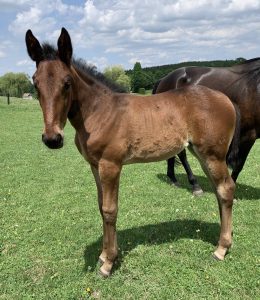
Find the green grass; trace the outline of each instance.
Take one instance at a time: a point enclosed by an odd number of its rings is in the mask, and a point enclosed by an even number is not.
[[[68,123],[65,132],[65,147],[56,151],[49,150],[41,143],[42,117],[37,101],[25,101],[12,98],[9,107],[5,98],[0,98],[0,263],[0,300],[27,299],[153,299],[259,299],[260,294],[259,283],[259,248],[260,153],[259,140],[255,145],[239,178],[236,195],[237,201],[234,206],[234,246],[224,262],[215,262],[211,256],[219,236],[219,221],[216,201],[207,181],[196,161],[189,155],[193,169],[205,191],[204,197],[193,198],[183,170],[180,166],[177,171],[182,187],[178,189],[174,188],[169,184],[165,175],[166,163],[138,164],[124,167],[121,180],[118,223],[117,227],[120,252],[120,256],[111,278],[105,280],[99,276],[97,261],[101,245],[102,227],[96,197],[96,189],[89,167],[78,153],[73,143],[74,131]]]
[[[152,90],[146,90],[145,93],[147,95],[151,95],[152,94]]]

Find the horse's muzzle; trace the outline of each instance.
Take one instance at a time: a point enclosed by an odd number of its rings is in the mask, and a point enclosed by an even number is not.
[[[56,134],[50,137],[45,134],[42,134],[42,140],[47,147],[53,149],[58,149],[62,147],[63,147],[63,136],[60,134]]]

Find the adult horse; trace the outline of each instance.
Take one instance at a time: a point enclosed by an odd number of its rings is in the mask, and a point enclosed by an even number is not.
[[[187,146],[191,149],[199,160],[212,183],[218,200],[221,224],[219,243],[213,255],[222,261],[231,244],[231,226],[233,197],[235,185],[228,171],[225,158],[235,129],[235,112],[233,106],[228,97],[223,94],[204,87],[197,86],[164,93],[148,97],[115,93],[101,82],[99,74],[90,69],[80,61],[72,60],[72,46],[70,36],[63,27],[58,42],[58,50],[47,44],[41,45],[29,29],[26,34],[26,42],[28,53],[32,60],[36,62],[36,71],[32,78],[38,92],[40,105],[42,109],[45,125],[41,140],[51,149],[63,147],[63,130],[67,117],[76,131],[75,142],[79,151],[90,164],[97,186],[99,207],[103,222],[103,248],[100,257],[102,264],[100,270],[102,275],[109,276],[118,252],[116,233],[116,223],[118,208],[118,196],[120,172],[124,164],[164,160],[180,152]]]
[[[260,58],[256,58],[245,62],[241,64],[230,67],[186,67],[180,68],[172,72],[157,82],[152,93],[160,93],[168,90],[191,85],[202,85],[220,91],[228,96],[236,107],[237,113],[237,131],[238,137],[236,137],[237,141],[238,152],[235,156],[233,151],[229,151],[227,158],[228,163],[233,170],[231,175],[235,183],[243,167],[250,150],[254,144],[255,140],[260,137],[260,91],[259,87],[260,81]],[[192,186],[194,192],[200,194],[201,190],[194,176],[188,163],[185,150],[178,155],[187,173],[189,181]],[[175,157],[168,159],[167,174],[174,184],[178,184],[174,171]]]

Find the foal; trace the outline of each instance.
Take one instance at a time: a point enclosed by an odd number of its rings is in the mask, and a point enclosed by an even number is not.
[[[120,172],[124,164],[165,160],[177,154],[187,146],[199,160],[205,172],[212,183],[218,200],[221,224],[221,230],[218,246],[214,254],[215,258],[222,260],[231,245],[231,226],[234,183],[229,174],[226,163],[226,156],[235,128],[235,113],[232,103],[224,94],[199,86],[185,88],[147,97],[116,93],[100,82],[94,74],[81,67],[72,57],[72,46],[70,36],[63,27],[58,42],[58,50],[46,45],[41,46],[29,29],[26,34],[26,42],[28,53],[32,60],[36,62],[36,71],[33,76],[33,80],[39,95],[39,100],[43,113],[45,127],[42,136],[43,142],[51,149],[63,147],[63,129],[68,118],[76,132],[75,142],[79,151],[90,165],[97,185],[99,207],[103,222],[103,249],[99,260],[103,263],[100,269],[102,276],[109,276],[114,262],[118,254],[116,231],[116,224],[118,208],[118,196]]]

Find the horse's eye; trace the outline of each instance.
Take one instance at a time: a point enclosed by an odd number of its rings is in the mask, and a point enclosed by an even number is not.
[[[64,89],[67,90],[70,88],[71,84],[70,82],[65,82],[64,85]]]

